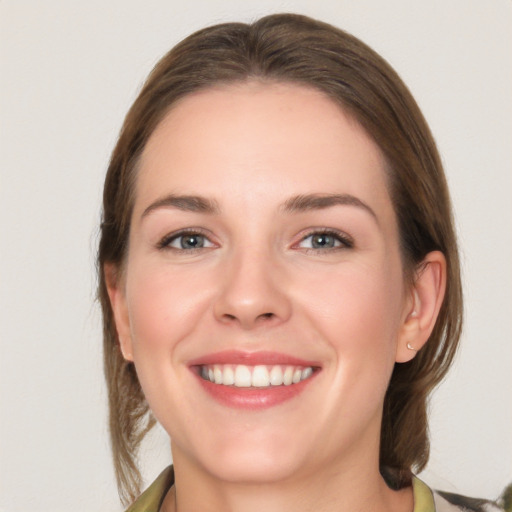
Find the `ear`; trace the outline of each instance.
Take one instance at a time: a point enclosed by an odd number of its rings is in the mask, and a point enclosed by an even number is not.
[[[410,296],[406,303],[396,351],[396,362],[406,362],[412,360],[427,341],[435,325],[444,297],[446,286],[446,259],[441,251],[433,251],[428,254],[419,266],[414,282],[410,291]]]
[[[104,265],[104,272],[107,289],[113,314],[121,350],[124,358],[129,361],[133,362],[133,351],[129,315],[124,284],[120,271],[117,265],[108,263]]]

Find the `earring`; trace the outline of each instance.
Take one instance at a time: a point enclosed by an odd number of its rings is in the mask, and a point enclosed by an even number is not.
[[[416,349],[412,346],[410,342],[407,342],[407,349],[408,349],[412,351],[417,352],[417,349]]]

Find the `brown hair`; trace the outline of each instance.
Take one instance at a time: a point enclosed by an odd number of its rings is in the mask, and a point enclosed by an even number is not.
[[[412,361],[395,366],[384,403],[380,453],[381,471],[389,476],[389,467],[397,487],[407,484],[411,469],[421,470],[428,460],[427,399],[434,386],[439,383],[451,364],[460,336],[462,320],[462,298],[458,255],[448,189],[436,146],[427,124],[409,91],[388,63],[358,39],[332,26],[300,15],[280,14],[265,17],[251,24],[227,23],[203,29],[189,36],[170,51],[155,67],[127,115],[109,165],[104,188],[102,225],[98,259],[99,277],[99,296],[103,310],[105,375],[108,387],[111,441],[120,494],[125,502],[134,499],[140,489],[140,475],[135,459],[141,440],[154,423],[137,378],[134,366],[122,357],[106,286],[104,264],[108,262],[120,268],[125,258],[134,198],[134,186],[138,160],[151,134],[173,104],[186,95],[209,86],[253,79],[298,83],[320,90],[354,117],[377,143],[386,159],[391,195],[399,225],[402,255],[406,276],[413,278],[426,254],[434,250],[443,251],[447,261],[447,291],[437,322],[428,342]]]

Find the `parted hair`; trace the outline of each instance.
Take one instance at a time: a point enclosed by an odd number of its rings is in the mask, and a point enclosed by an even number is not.
[[[301,15],[279,14],[264,17],[250,24],[226,23],[202,29],[183,40],[166,54],[153,69],[126,117],[110,161],[104,187],[102,220],[98,255],[99,297],[103,313],[104,369],[108,389],[109,425],[115,469],[121,499],[125,504],[133,501],[140,491],[141,476],[137,463],[138,449],[143,438],[155,423],[138,380],[134,364],[123,359],[107,290],[104,266],[108,263],[121,271],[126,257],[135,190],[138,160],[150,136],[172,106],[184,96],[212,86],[252,80],[293,83],[315,88],[329,97],[362,126],[379,147],[385,158],[389,189],[399,227],[401,250],[405,278],[412,281],[421,269],[421,262],[429,251],[438,250],[445,255],[447,263],[447,288],[439,316],[428,342],[411,362],[395,364],[383,407],[380,449],[380,471],[398,488],[408,484],[411,472],[421,470],[427,462],[429,454],[427,402],[430,393],[443,377],[452,362],[460,336],[462,323],[462,296],[458,253],[449,194],[441,161],[429,128],[414,99],[397,74],[385,60],[357,38],[333,26]]]

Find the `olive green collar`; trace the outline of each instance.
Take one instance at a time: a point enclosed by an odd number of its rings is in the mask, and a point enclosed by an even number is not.
[[[172,466],[168,466],[157,478],[125,512],[158,512],[167,493],[174,483],[174,471]],[[414,512],[435,512],[435,506],[432,492],[428,486],[416,477],[413,477]]]

